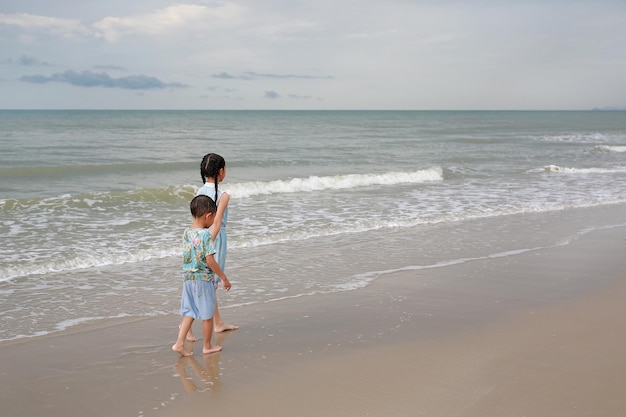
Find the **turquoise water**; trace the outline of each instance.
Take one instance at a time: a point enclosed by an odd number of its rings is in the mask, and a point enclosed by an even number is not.
[[[221,187],[232,195],[229,228],[230,255],[227,270],[236,284],[229,296],[231,305],[274,301],[283,298],[358,288],[388,270],[430,267],[475,257],[517,253],[539,247],[561,244],[588,230],[625,223],[623,216],[589,217],[586,210],[618,212],[626,202],[626,112],[408,112],[193,111],[0,111],[0,300],[2,304],[0,341],[58,331],[80,322],[119,317],[168,314],[176,310],[179,287],[177,279],[180,234],[189,221],[188,202],[200,184],[199,163],[204,153],[217,152],[226,158],[228,175]],[[6,324],[27,311],[30,319],[21,329]],[[130,300],[129,293],[141,298],[138,306]],[[496,230],[506,221],[512,231]],[[533,230],[522,239],[518,231]]]

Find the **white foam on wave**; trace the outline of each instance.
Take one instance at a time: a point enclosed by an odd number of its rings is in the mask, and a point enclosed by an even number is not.
[[[443,171],[441,167],[432,167],[426,169],[409,172],[389,172],[381,174],[354,174],[322,177],[318,176],[312,176],[305,178],[295,178],[287,180],[279,180],[264,182],[249,182],[229,184],[227,191],[232,195],[240,198],[258,195],[265,195],[279,193],[313,192],[313,191],[346,189],[376,185],[392,185],[406,183],[419,183],[443,180]]]
[[[602,168],[585,168],[563,167],[555,165],[549,165],[540,169],[532,170],[531,172],[559,173],[574,174],[595,174],[618,173],[626,173],[626,167]]]
[[[619,145],[621,146],[617,146],[599,145],[601,146],[597,146],[593,149],[600,151],[607,152],[621,153],[626,152],[626,144],[625,146]]]
[[[18,266],[11,266],[0,269],[0,282],[33,275],[43,275],[51,273],[109,266],[148,261],[156,259],[161,259],[179,254],[179,248],[173,245],[171,248],[154,248],[132,251],[125,251],[117,253],[110,253],[105,255],[95,254],[82,255],[74,257],[61,259],[55,262],[43,262],[38,266],[31,263],[28,267]]]
[[[52,334],[63,331],[69,328],[82,324],[111,319],[115,319],[129,317],[130,315],[123,313],[108,317],[104,316],[94,317],[83,317],[63,320],[57,323],[56,324],[53,330],[48,330],[38,331],[28,335],[22,334],[13,335],[13,336],[0,341],[11,341],[15,340],[33,338]]]
[[[533,136],[530,138],[540,142],[557,143],[587,143],[591,144],[596,143],[606,142],[610,140],[618,140],[624,137],[620,135],[613,135],[606,133],[597,133],[588,132],[586,133],[575,133],[551,135],[537,136]]]
[[[591,207],[601,205],[624,202],[623,198],[615,195],[615,201],[590,202],[590,201],[574,204],[554,202],[540,204],[535,202],[524,205],[509,205],[490,210],[478,207],[473,210],[466,210],[457,213],[449,212],[433,213],[433,215],[401,218],[382,218],[365,220],[361,219],[346,220],[342,222],[324,227],[289,229],[279,233],[271,233],[249,234],[229,238],[229,248],[233,249],[263,246],[286,242],[296,242],[316,238],[327,237],[339,235],[361,233],[382,229],[409,228],[426,224],[433,224],[454,222],[472,219],[531,213],[549,212],[575,208]],[[79,256],[70,258],[63,258],[55,262],[45,262],[36,267],[31,264],[26,268],[11,266],[7,268],[0,268],[0,281],[9,281],[13,279],[27,276],[66,271],[142,262],[179,255],[178,245],[165,242],[165,246],[129,251],[118,251],[104,255],[83,254]]]

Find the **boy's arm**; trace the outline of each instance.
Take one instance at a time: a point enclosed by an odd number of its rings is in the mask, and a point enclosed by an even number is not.
[[[215,215],[213,224],[210,229],[211,236],[214,241],[221,228],[222,221],[224,213],[228,204],[230,196],[224,192],[219,199],[216,215]]]
[[[222,270],[217,262],[214,257],[214,255],[207,255],[206,260],[207,266],[217,275],[222,279],[223,286],[226,290],[230,290],[231,285],[226,275]]]

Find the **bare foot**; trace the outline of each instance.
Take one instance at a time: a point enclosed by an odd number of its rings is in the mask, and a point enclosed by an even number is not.
[[[172,347],[172,350],[175,352],[180,354],[181,356],[188,357],[193,355],[193,351],[188,351],[184,349],[184,345],[182,346],[180,346],[176,344],[175,343]]]
[[[209,354],[221,351],[222,350],[222,346],[214,345],[210,348],[208,349],[204,349],[203,347],[203,354]]]
[[[236,330],[240,328],[238,327],[240,326],[223,323],[220,325],[215,325],[214,328],[214,332],[216,333],[220,333],[226,331]]]
[[[192,331],[190,329],[186,336],[186,340],[192,342],[197,342],[199,339],[193,335]],[[179,325],[179,331],[181,326],[182,325]]]

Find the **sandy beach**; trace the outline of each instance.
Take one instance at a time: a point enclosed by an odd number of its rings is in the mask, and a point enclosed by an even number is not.
[[[200,343],[195,343],[193,358],[182,358],[170,351],[179,319],[176,315],[152,319],[107,321],[98,326],[78,326],[59,334],[0,344],[0,398],[4,416],[196,416],[212,414],[223,416],[489,416],[575,417],[580,416],[621,416],[626,408],[623,389],[626,384],[626,334],[626,227],[592,231],[570,244],[510,256],[473,261],[445,267],[392,273],[361,290],[291,299],[277,302],[224,310],[226,318],[242,329],[216,336],[224,351],[203,357]]]

